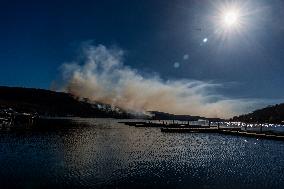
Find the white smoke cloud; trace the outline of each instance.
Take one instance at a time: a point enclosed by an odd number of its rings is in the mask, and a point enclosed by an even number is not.
[[[121,49],[113,48],[107,48],[103,45],[93,46],[84,47],[83,59],[70,63],[66,63],[62,65],[62,71],[64,83],[63,90],[79,97],[89,98],[91,100],[110,104],[130,111],[143,112],[153,110],[177,114],[182,114],[197,115],[211,117],[220,117],[227,118],[239,114],[248,108],[253,104],[243,100],[235,100],[226,98],[212,93],[213,89],[222,85],[208,82],[187,80],[164,81],[157,76],[149,77],[144,77],[135,70],[123,64],[123,57],[124,53]]]

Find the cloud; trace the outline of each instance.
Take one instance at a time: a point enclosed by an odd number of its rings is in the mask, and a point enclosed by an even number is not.
[[[214,83],[192,80],[171,80],[165,81],[155,75],[151,77],[146,77],[138,73],[138,71],[127,66],[123,62],[124,51],[117,48],[108,48],[103,45],[94,46],[86,45],[80,59],[70,63],[66,63],[61,66],[63,82],[62,89],[79,97],[85,97],[91,100],[109,104],[123,108],[128,111],[143,112],[153,110],[177,114],[182,114],[197,115],[211,117],[220,117],[227,118],[240,113],[252,106],[252,102],[236,99],[229,99],[214,93],[215,89],[223,85]]]

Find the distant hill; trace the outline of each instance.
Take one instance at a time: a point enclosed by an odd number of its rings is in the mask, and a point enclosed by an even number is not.
[[[117,107],[113,107],[107,104],[96,102],[91,102],[85,98],[79,98],[67,93],[62,92],[58,92],[47,90],[30,88],[8,87],[0,86],[0,109],[11,108],[18,112],[25,113],[36,113],[42,116],[65,116],[92,117],[101,117],[124,118],[150,118],[149,116],[141,114],[135,114],[129,113]],[[200,119],[204,119],[212,121],[222,121],[222,119],[216,118],[209,118],[197,116],[185,115],[176,115],[163,112],[151,111],[148,113],[152,115],[152,119],[161,120],[172,120],[191,121],[195,121]],[[247,119],[247,116],[251,117],[250,114],[232,118],[235,120],[242,120]],[[284,105],[282,105],[282,118],[284,117],[283,115]],[[271,117],[274,121],[275,117]]]
[[[277,104],[273,106],[269,106],[265,108],[257,110],[251,113],[239,116],[237,116],[231,119],[233,121],[238,121],[254,123],[284,123],[284,103],[280,104]]]
[[[109,105],[100,103],[91,103],[86,99],[80,99],[73,96],[71,94],[40,89],[27,88],[11,87],[0,87],[0,108],[11,108],[18,112],[37,113],[43,116],[68,116],[91,117],[102,117],[125,118],[129,118],[132,116],[119,108],[114,108]]]

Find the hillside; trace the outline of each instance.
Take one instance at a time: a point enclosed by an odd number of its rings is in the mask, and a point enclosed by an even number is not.
[[[0,87],[0,109],[7,108],[11,108],[18,112],[36,113],[43,116],[68,116],[91,117],[105,117],[124,118],[128,118],[131,116],[124,111],[118,108],[114,108],[109,105],[100,103],[89,103],[87,99],[79,99],[67,93],[50,91],[48,90],[28,88],[10,87]]]
[[[269,106],[265,108],[257,110],[251,113],[239,116],[237,116],[231,119],[233,121],[238,121],[256,123],[284,123],[284,103],[280,104],[278,104],[273,106]]]

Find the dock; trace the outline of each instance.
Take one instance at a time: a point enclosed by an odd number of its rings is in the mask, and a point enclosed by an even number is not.
[[[176,133],[216,133],[228,135],[232,135],[246,137],[251,137],[255,138],[264,139],[279,140],[284,141],[284,136],[283,134],[279,134],[268,132],[258,132],[246,131],[242,131],[241,128],[214,128],[210,127],[212,128],[161,128],[161,132]]]
[[[161,131],[164,132],[170,132],[187,133],[220,133],[220,131],[229,132],[236,132],[241,131],[241,128],[227,128],[219,129],[216,127],[207,127],[193,128],[187,127],[189,128],[161,128]]]
[[[200,125],[196,124],[194,125],[174,122],[172,123],[146,121],[142,122],[119,122],[125,124],[129,126],[140,127],[153,127],[160,128],[161,132],[168,133],[215,133],[227,135],[232,135],[236,136],[249,137],[261,139],[279,140],[284,141],[284,133],[276,133],[269,131],[263,131],[261,126],[259,131],[257,131],[247,130],[247,127],[241,128],[243,127],[221,127],[219,123],[218,122],[216,126],[208,125]]]
[[[129,126],[140,127],[152,127],[165,128],[163,127],[172,128],[208,128],[211,126],[204,126],[197,124],[186,124],[172,123],[166,122],[168,123],[162,122],[153,122],[150,121],[146,122],[119,122],[117,123],[122,123]]]

